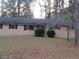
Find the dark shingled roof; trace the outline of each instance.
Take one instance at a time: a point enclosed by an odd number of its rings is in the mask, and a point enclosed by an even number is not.
[[[68,14],[61,16],[57,16],[53,18],[50,22],[51,26],[55,25],[53,26],[58,25],[60,26],[63,25],[73,26],[74,23],[73,22]]]
[[[7,24],[12,24],[25,25],[41,25],[48,24],[48,19],[35,19],[22,17],[3,17],[5,18],[0,18],[0,24],[9,25]]]
[[[59,25],[65,25],[72,26],[73,24],[73,23],[71,19],[66,18],[64,19],[60,22],[59,21]]]

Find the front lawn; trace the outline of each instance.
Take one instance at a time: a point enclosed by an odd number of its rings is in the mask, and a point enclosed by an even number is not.
[[[79,46],[75,46],[73,40],[70,40],[69,43],[66,39],[62,39],[50,38],[42,38],[34,37],[20,36],[9,36],[11,37],[7,36],[5,37],[0,37],[0,59],[79,59]]]

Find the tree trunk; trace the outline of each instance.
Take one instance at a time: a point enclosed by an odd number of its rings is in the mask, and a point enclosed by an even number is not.
[[[69,26],[67,26],[67,41],[69,41]]]
[[[17,4],[18,8],[18,18],[20,15],[20,0],[18,0]]]

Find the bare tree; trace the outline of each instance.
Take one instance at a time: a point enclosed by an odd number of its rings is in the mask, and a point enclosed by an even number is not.
[[[32,13],[30,7],[30,3],[33,1],[31,0],[8,0],[4,1],[2,8],[3,6],[3,13],[2,14],[4,14],[4,12],[6,12],[6,16],[10,17],[13,16],[13,17],[20,16],[26,16],[24,15],[25,14],[26,14],[26,15],[31,16],[34,16],[32,15],[31,15]],[[26,11],[24,10],[28,10],[28,13],[24,12]],[[21,9],[21,5],[23,5],[23,8],[22,7]],[[20,10],[22,9],[25,11],[23,11]],[[22,15],[22,12],[25,13],[24,14],[23,13]],[[30,13],[30,15],[28,15],[28,14]],[[2,16],[3,16],[4,15],[2,15]]]

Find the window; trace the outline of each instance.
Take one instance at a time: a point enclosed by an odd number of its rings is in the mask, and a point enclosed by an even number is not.
[[[46,30],[44,29],[46,28],[42,25],[37,25],[37,28],[42,29]]]
[[[9,29],[17,29],[17,25],[13,25],[9,24]]]
[[[0,23],[0,29],[4,28],[3,27],[2,23],[1,25]]]
[[[49,28],[52,29],[56,29],[60,30],[60,26],[56,25],[52,27]]]
[[[34,26],[33,25],[29,25],[29,30],[34,30]]]
[[[60,26],[56,25],[56,29],[60,30]]]
[[[75,29],[73,25],[72,28],[73,31]]]
[[[43,26],[40,27],[44,30],[45,30],[45,27]]]
[[[24,25],[24,30],[28,30],[28,26],[26,25]]]
[[[74,30],[74,26],[70,26],[69,28],[70,30]]]

